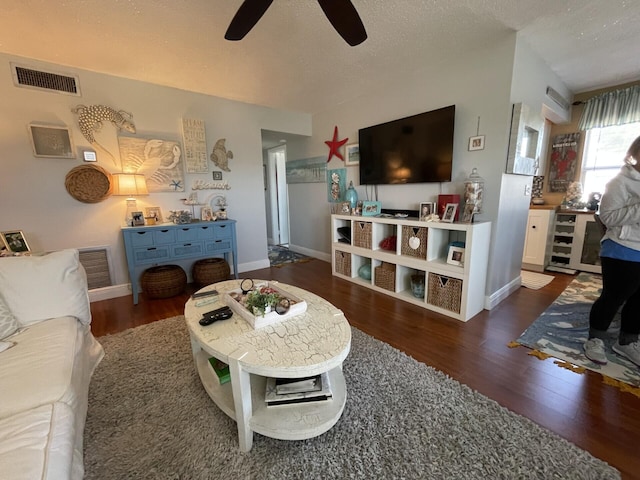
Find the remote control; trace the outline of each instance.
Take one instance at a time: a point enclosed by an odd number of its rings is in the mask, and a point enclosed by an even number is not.
[[[203,317],[199,322],[201,325],[206,326],[220,320],[224,320],[230,318],[233,314],[232,310],[227,306],[208,312],[204,314],[203,313]]]
[[[217,295],[218,295],[218,291],[216,290],[208,290],[210,291],[206,291],[196,292],[190,296],[193,299],[210,296]]]

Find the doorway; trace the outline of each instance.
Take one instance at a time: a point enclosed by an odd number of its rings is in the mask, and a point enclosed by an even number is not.
[[[290,240],[289,237],[289,215],[288,196],[286,180],[286,145],[281,145],[267,150],[267,158],[265,168],[266,180],[265,199],[267,219],[267,236],[269,245],[288,245]]]

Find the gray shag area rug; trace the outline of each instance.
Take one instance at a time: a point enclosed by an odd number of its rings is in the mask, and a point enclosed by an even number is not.
[[[243,479],[586,479],[620,479],[618,471],[567,441],[428,366],[354,328],[351,352],[343,366],[349,393],[343,416],[332,429],[318,437],[302,441],[281,441],[254,434],[253,450],[245,454],[238,449],[236,424],[213,403],[204,390],[195,369],[184,319],[180,316],[99,338],[106,351],[105,359],[97,368],[91,384],[84,447],[85,479]]]

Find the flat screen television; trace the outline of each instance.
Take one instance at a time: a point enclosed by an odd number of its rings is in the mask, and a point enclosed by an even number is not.
[[[360,185],[370,185],[420,183],[451,181],[453,152],[453,143],[455,116],[455,104],[435,110],[365,128],[359,130],[359,159]]]

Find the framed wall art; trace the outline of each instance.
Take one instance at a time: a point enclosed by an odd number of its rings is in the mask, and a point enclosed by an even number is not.
[[[359,144],[349,144],[351,145],[346,145],[345,150],[345,166],[352,166],[359,165]]]
[[[474,136],[469,138],[469,144],[468,149],[469,151],[482,150],[484,149],[485,137],[484,135],[477,135],[479,136]]]
[[[23,231],[7,231],[5,232],[1,232],[0,235],[3,243],[6,249],[14,253],[21,253],[30,252],[30,249],[27,243]]]
[[[69,128],[36,123],[30,123],[28,128],[34,156],[38,157],[61,158],[76,158],[75,149]]]

